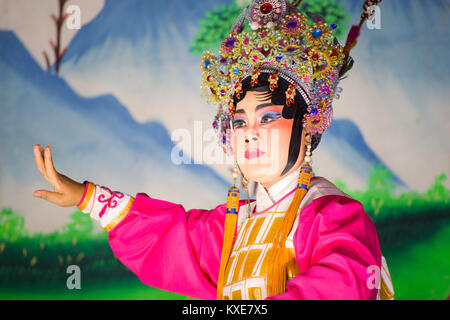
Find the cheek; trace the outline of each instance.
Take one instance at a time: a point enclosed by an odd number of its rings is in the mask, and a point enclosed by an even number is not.
[[[240,129],[236,129],[238,130],[233,130],[231,136],[231,144],[234,155],[236,155],[245,151],[245,145],[241,142],[245,140],[244,135],[244,130]]]
[[[281,159],[288,154],[293,121],[292,119],[284,119],[278,121],[272,125],[271,124],[270,130],[268,127],[268,133],[267,138],[269,151],[272,151],[279,154]]]

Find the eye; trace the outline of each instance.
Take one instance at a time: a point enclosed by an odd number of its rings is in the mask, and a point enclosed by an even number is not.
[[[235,128],[235,129],[244,127],[246,125],[246,121],[242,118],[235,118],[233,121],[233,128]]]
[[[269,111],[264,113],[263,113],[260,118],[261,120],[259,121],[263,124],[266,124],[277,120],[282,116],[280,112],[274,111]]]

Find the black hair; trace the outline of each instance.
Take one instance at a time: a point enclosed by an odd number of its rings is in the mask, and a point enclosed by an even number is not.
[[[289,106],[286,105],[286,91],[290,83],[279,76],[278,87],[273,91],[270,90],[268,78],[270,73],[262,72],[258,78],[258,81],[252,88],[251,83],[251,78],[248,77],[242,81],[242,87],[243,93],[240,94],[240,98],[237,98],[236,93],[233,97],[234,108],[243,99],[248,91],[252,91],[261,92],[261,99],[264,100],[271,99],[271,103],[275,105],[284,105],[282,112],[282,117],[286,119],[294,119],[289,147],[288,158],[287,164],[281,174],[281,176],[285,174],[294,166],[298,159],[301,143],[301,139],[303,128],[302,123],[303,117],[307,112],[307,104],[301,95],[297,90],[295,97],[295,101]],[[311,152],[317,147],[321,139],[321,134],[316,134],[312,136],[311,145]]]

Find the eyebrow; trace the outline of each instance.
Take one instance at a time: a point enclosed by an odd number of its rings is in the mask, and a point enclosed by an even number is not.
[[[259,104],[261,105],[256,106],[255,111],[259,110],[260,109],[266,107],[274,105],[271,103],[265,103],[263,104]]]
[[[262,103],[264,104],[257,105],[255,109],[255,111],[259,110],[260,109],[266,107],[274,105],[271,103]],[[235,114],[240,113],[244,113],[244,114],[246,113],[244,109],[238,109],[234,112]]]

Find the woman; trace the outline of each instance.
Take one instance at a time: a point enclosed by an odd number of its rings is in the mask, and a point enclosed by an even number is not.
[[[244,183],[251,179],[257,183],[256,200],[240,201],[237,187],[230,188],[226,204],[222,204],[211,210],[186,210],[180,205],[152,198],[142,192],[133,197],[87,181],[81,184],[55,171],[49,146],[44,150],[37,144],[34,149],[38,169],[56,191],[37,190],[34,195],[62,206],[78,206],[81,211],[98,220],[108,233],[110,245],[116,256],[146,284],[157,288],[204,299],[392,299],[393,292],[386,264],[381,252],[375,227],[359,202],[346,195],[325,178],[314,176],[311,166],[312,152],[319,144],[321,135],[331,124],[331,102],[337,94],[339,78],[349,69],[351,58],[332,35],[333,26],[328,26],[321,17],[313,15],[314,27],[308,27],[305,16],[285,0],[254,0],[244,11],[221,46],[218,56],[206,51],[202,62],[204,91],[211,101],[220,105],[214,124],[225,151],[233,154],[236,161],[234,179],[241,173]],[[244,23],[247,18],[252,31],[244,32]]]

